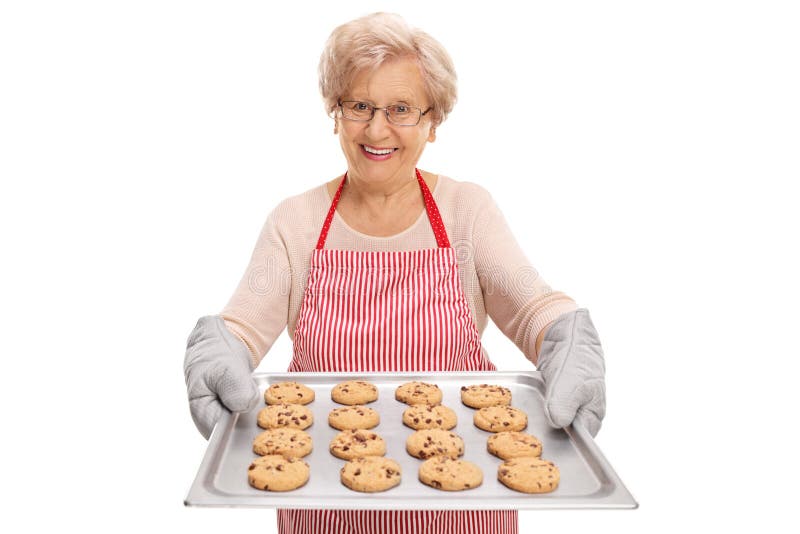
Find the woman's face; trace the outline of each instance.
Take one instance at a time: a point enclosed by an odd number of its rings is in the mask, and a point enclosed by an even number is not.
[[[370,122],[351,121],[337,115],[337,127],[341,146],[348,163],[348,173],[350,177],[375,185],[401,183],[415,176],[414,170],[427,142],[435,140],[435,134],[431,126],[430,113],[423,116],[417,126],[399,126],[388,122],[384,110],[377,110]],[[354,78],[349,90],[341,99],[366,102],[378,108],[394,104],[403,104],[420,108],[423,112],[429,108],[430,103],[425,91],[418,64],[412,59],[399,59],[382,64],[377,70],[363,71]],[[392,150],[388,154],[375,155],[367,151],[367,147],[379,151]]]

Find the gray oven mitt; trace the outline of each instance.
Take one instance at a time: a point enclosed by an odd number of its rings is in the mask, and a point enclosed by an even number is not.
[[[185,377],[191,413],[194,423],[204,438],[208,439],[215,425],[225,409],[235,412],[249,411],[258,405],[260,398],[259,390],[252,376],[253,368],[249,350],[241,341],[228,330],[220,316],[207,316],[200,319],[188,339],[184,365]]]
[[[605,413],[605,387],[604,376],[605,368],[602,349],[599,338],[586,309],[578,309],[561,315],[551,324],[544,337],[538,360],[538,370],[542,373],[546,388],[546,394],[544,410],[548,421],[553,427],[562,428],[568,426],[576,419],[595,437],[598,432]]]

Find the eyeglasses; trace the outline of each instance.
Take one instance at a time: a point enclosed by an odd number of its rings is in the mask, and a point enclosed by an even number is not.
[[[339,101],[338,105],[342,113],[342,117],[348,120],[364,122],[368,122],[372,120],[376,110],[382,110],[385,112],[388,122],[398,126],[414,126],[418,124],[423,116],[433,109],[430,107],[424,112],[419,108],[402,104],[395,104],[384,107],[376,107],[366,102],[358,101]]]

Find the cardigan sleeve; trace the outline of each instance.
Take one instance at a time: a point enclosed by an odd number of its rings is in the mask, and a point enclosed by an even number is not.
[[[553,291],[528,260],[515,239],[502,213],[488,192],[482,190],[482,195],[477,208],[473,230],[473,241],[475,264],[487,313],[500,330],[519,348],[530,361],[534,361],[536,338],[543,328],[560,315],[578,308],[576,303],[564,293]]]
[[[268,217],[263,227],[247,268],[233,295],[221,313],[228,329],[242,340],[249,349],[255,366],[257,366],[287,325],[289,302],[292,284],[292,277],[286,240],[282,234],[278,222],[282,218],[281,211],[284,207],[282,203]]]

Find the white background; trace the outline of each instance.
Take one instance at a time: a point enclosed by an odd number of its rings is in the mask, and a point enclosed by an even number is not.
[[[376,9],[396,11],[443,42],[455,61],[460,80],[460,101],[419,164],[424,169],[481,184],[493,194],[530,259],[547,281],[590,309],[607,353],[608,415],[597,441],[641,506],[637,511],[522,512],[520,526],[528,531],[652,532],[739,527],[783,531],[793,521],[798,473],[796,445],[798,345],[797,181],[800,177],[800,18],[793,2],[632,1],[524,3],[388,2],[269,3],[265,2],[4,2],[0,8],[0,228],[2,232],[2,439],[3,521],[17,532],[73,526],[92,531],[275,532],[274,510],[185,509],[182,503],[206,449],[189,416],[182,371],[184,343],[198,316],[220,311],[241,277],[266,214],[280,201],[342,173],[345,163],[317,93],[316,66],[324,41],[334,26]],[[483,342],[503,369],[530,368],[515,347],[490,324]],[[285,370],[292,350],[285,334],[268,355],[260,370]]]

